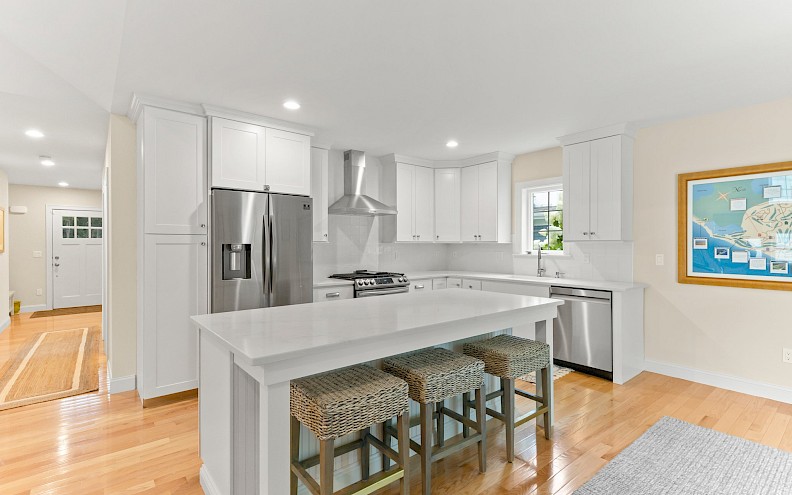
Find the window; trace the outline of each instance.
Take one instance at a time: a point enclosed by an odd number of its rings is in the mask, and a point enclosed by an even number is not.
[[[516,196],[519,200],[518,210],[520,214],[518,218],[518,226],[520,234],[520,253],[534,252],[541,247],[542,250],[563,252],[564,248],[563,239],[563,191],[560,178],[518,184],[518,192]]]

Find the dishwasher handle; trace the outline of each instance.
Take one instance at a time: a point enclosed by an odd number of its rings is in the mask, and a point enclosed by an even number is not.
[[[559,296],[562,298],[571,297],[569,296],[581,298],[605,300],[610,301],[612,297],[612,292],[607,291],[592,289],[551,286],[549,293],[550,297]]]
[[[575,301],[587,303],[592,304],[599,304],[610,305],[611,301],[608,299],[596,298],[576,296],[560,295],[555,295],[555,296],[551,294],[550,297],[553,298],[566,301]]]

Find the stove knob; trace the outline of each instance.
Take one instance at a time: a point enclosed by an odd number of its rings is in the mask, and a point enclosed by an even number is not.
[[[404,281],[403,277],[399,277],[398,280],[398,282],[402,282]]]
[[[357,284],[358,286],[362,286],[363,285],[363,281],[361,280],[357,280]]]
[[[369,279],[369,284],[371,285],[375,285],[375,280],[373,279]]]
[[[365,284],[367,285],[371,285],[372,281],[370,279],[366,279],[368,280],[365,280]]]

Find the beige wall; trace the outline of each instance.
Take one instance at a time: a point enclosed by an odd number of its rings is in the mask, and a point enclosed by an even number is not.
[[[561,147],[556,147],[529,153],[523,154],[516,156],[512,164],[512,182],[516,183],[562,176],[563,159]]]
[[[3,228],[4,244],[4,252],[0,254],[0,331],[4,330],[10,322],[9,315],[9,300],[8,295],[10,288],[10,279],[9,275],[10,263],[10,230],[8,220],[9,192],[9,188],[7,176],[5,172],[0,169],[0,208],[5,209],[5,220]]]
[[[109,250],[107,263],[109,267],[107,298],[110,310],[108,317],[108,357],[111,378],[116,379],[133,376],[136,372],[137,270],[136,163],[136,129],[134,124],[124,116],[111,115],[108,133],[106,164],[108,176],[108,224],[107,239]]]
[[[791,292],[677,284],[676,279],[676,186],[679,173],[792,160],[792,98],[769,103],[687,119],[640,130],[637,136],[635,150],[635,185],[634,266],[635,280],[650,284],[646,294],[645,326],[647,359],[792,388],[792,365],[781,363],[782,347],[792,347],[792,321],[788,309],[792,296]],[[665,266],[655,266],[655,254],[665,254]]]
[[[9,185],[10,206],[27,206],[27,213],[8,215],[8,221],[13,240],[10,244],[10,260],[11,264],[10,287],[16,292],[15,299],[21,301],[24,311],[26,307],[30,310],[42,309],[46,304],[46,281],[49,257],[46,251],[46,205],[102,207],[101,191],[92,190],[21,185]],[[33,257],[33,251],[40,251],[43,255],[39,258]],[[42,290],[42,295],[36,295],[37,288]]]

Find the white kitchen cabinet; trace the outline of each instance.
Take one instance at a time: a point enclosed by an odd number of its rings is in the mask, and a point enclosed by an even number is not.
[[[565,145],[563,150],[564,160],[564,238],[569,241],[605,240],[614,241],[632,239],[632,167],[633,139],[625,135],[615,135],[598,139]]]
[[[212,116],[211,123],[211,167],[212,187],[302,195],[311,195],[311,162],[310,137],[302,134]]]
[[[142,188],[139,198],[143,222],[143,232],[147,234],[206,234],[207,223],[206,136],[206,119],[202,117],[153,107],[146,107],[138,121],[138,159],[139,183]]]
[[[480,280],[468,279],[462,279],[462,288],[474,290],[482,290],[482,281]]]
[[[432,289],[435,290],[447,289],[448,287],[448,283],[447,278],[434,278],[436,279],[432,279]]]
[[[145,235],[143,242],[143,263],[142,278],[138,282],[138,323],[137,340],[138,351],[137,364],[138,394],[144,400],[198,388],[198,374],[197,357],[198,353],[197,332],[189,317],[208,313],[208,258],[207,235]]]
[[[448,277],[447,280],[447,288],[462,288],[462,279],[460,278],[452,277]]]
[[[329,197],[329,151],[323,148],[311,147],[311,194],[313,201],[313,242],[328,242],[329,224],[328,219]]]
[[[422,280],[411,280],[410,292],[420,292],[429,291],[433,290],[433,279],[424,279]]]
[[[266,175],[265,190],[272,192],[307,196],[311,193],[310,136],[276,129],[267,128],[265,149]]]
[[[345,299],[350,299],[354,298],[354,289],[351,284],[347,286],[340,286],[319,288],[313,289],[313,302],[334,301]]]
[[[503,161],[494,161],[462,168],[461,173],[461,222],[460,227],[462,242],[498,242],[507,243],[511,242],[511,163]]]
[[[459,242],[461,238],[460,224],[461,220],[460,205],[460,184],[461,168],[456,168],[434,169],[434,192],[435,214],[435,241],[440,242]]]
[[[244,190],[263,191],[266,183],[266,129],[261,126],[215,117],[211,117],[211,124],[211,165],[212,187],[226,188]]]
[[[434,238],[434,174],[431,168],[404,163],[385,164],[382,172],[384,184],[388,184],[395,194],[382,194],[384,203],[394,202],[398,213],[394,216],[382,217],[381,228],[381,237],[384,242],[431,242]]]

